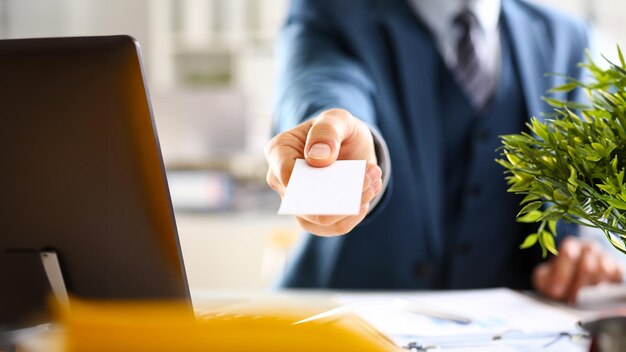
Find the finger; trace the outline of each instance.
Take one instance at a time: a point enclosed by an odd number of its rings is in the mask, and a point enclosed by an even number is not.
[[[549,284],[551,280],[550,274],[551,274],[551,264],[547,262],[537,265],[533,272],[532,279],[533,287],[539,292],[551,298],[556,298],[551,296],[548,290]]]
[[[579,291],[582,287],[594,285],[602,281],[603,280],[602,273],[600,269],[600,254],[598,249],[595,244],[585,244],[582,248],[580,257],[577,265],[575,277],[572,286],[569,290],[567,300],[572,303],[576,301],[576,297]]]
[[[338,157],[342,141],[348,139],[354,131],[356,123],[351,114],[344,110],[338,109],[333,109],[324,112],[314,119],[311,127],[307,135],[306,144],[304,150],[306,151],[305,156],[306,160],[311,166],[320,167],[324,167],[333,163]]]
[[[382,181],[383,180],[379,179],[374,181],[368,189],[363,192],[361,200],[361,206],[368,204],[373,201],[375,197],[379,195],[382,190]]]
[[[297,215],[301,218],[312,224],[322,226],[331,226],[349,217],[351,215]]]
[[[281,199],[282,199],[286,190],[285,186],[280,182],[273,172],[270,168],[267,173],[266,180],[267,184],[275,191],[280,195]]]
[[[308,221],[300,216],[296,216],[296,220],[301,228],[315,235],[328,237],[332,236],[343,235],[349,232],[365,218],[369,209],[369,203],[362,205],[358,215],[349,216],[334,224],[326,226],[318,225]]]
[[[600,279],[599,282],[613,282],[612,276],[614,269],[614,265],[611,259],[607,256],[601,253],[598,258],[598,270]]]
[[[366,174],[364,182],[363,191],[361,197],[361,206],[372,201],[382,190],[382,172],[378,166],[372,164],[370,169]],[[316,225],[327,226],[337,223],[348,217],[345,215],[301,215],[300,217]]]
[[[551,282],[547,288],[550,297],[557,299],[565,299],[567,296],[568,290],[573,284],[581,251],[581,244],[576,238],[567,237],[562,243],[559,249],[559,254],[551,260],[552,272]]]
[[[304,158],[304,148],[307,134],[312,124],[310,120],[304,122],[290,130],[281,133],[272,138],[266,145],[264,151],[269,167],[282,185],[286,186],[290,178],[296,159],[300,159]]]
[[[364,192],[368,189],[373,186],[374,182],[381,180],[382,176],[382,172],[381,168],[377,165],[372,163],[367,163],[362,192]]]
[[[601,264],[607,275],[609,282],[617,283],[621,283],[623,280],[623,274],[622,267],[612,258],[606,254],[601,257]]]

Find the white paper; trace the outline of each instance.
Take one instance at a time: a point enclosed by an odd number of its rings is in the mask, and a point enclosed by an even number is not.
[[[462,346],[465,341],[482,342],[494,345],[491,341],[494,335],[500,335],[516,337],[516,334],[535,336],[539,334],[547,334],[546,340],[550,340],[561,332],[579,332],[577,325],[578,318],[570,313],[511,290],[502,288],[479,290],[382,293],[342,293],[337,296],[339,303],[347,307],[397,343],[403,345],[410,341],[418,341],[435,345],[460,343]],[[398,299],[408,300],[429,310],[460,315],[471,318],[473,322],[466,325],[418,314],[401,309],[393,302]],[[580,346],[572,345],[565,337],[562,344],[555,345],[550,351],[584,351]],[[526,350],[521,346],[530,343],[536,343],[541,340],[534,339],[521,343],[516,343],[516,350]],[[505,338],[501,343],[511,347],[510,339]]]
[[[302,159],[297,159],[278,213],[282,214],[305,215],[355,215],[359,213],[366,166],[366,160],[340,160],[325,168],[318,168],[310,166]]]

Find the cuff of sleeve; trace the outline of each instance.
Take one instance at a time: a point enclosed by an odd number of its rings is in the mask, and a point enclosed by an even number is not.
[[[368,214],[372,212],[376,207],[379,203],[385,193],[389,183],[391,170],[391,162],[388,148],[386,143],[380,132],[375,127],[368,125],[372,134],[374,142],[375,150],[376,155],[378,164],[382,171],[382,188],[380,193],[370,202],[370,206]]]

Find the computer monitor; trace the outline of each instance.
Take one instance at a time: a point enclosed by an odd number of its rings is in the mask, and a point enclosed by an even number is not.
[[[189,301],[188,287],[162,160],[147,90],[143,77],[139,46],[133,38],[126,36],[0,40],[0,331],[29,326],[49,319],[46,308],[53,280],[57,286],[59,273],[70,296],[89,299],[179,299]],[[62,294],[62,287],[53,291]]]

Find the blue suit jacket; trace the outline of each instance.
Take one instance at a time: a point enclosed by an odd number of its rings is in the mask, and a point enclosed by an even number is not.
[[[437,128],[433,91],[437,56],[433,39],[405,0],[293,0],[278,48],[279,75],[275,125],[276,132],[288,129],[326,109],[343,108],[380,130],[388,145],[392,162],[391,181],[382,200],[363,222],[347,235],[331,238],[307,236],[296,251],[281,285],[289,287],[414,289],[436,287],[429,263],[436,264],[447,250],[442,242],[442,166],[442,145]],[[583,61],[587,38],[584,25],[545,8],[517,0],[503,0],[501,21],[508,27],[528,114],[538,116],[551,109],[539,98],[550,88],[563,82],[561,78],[543,76],[549,72],[556,72],[578,77],[580,73],[577,63]],[[477,237],[475,245],[486,253],[467,265],[475,267],[462,282],[451,282],[450,287],[495,286],[525,286],[517,283],[480,281],[478,267],[500,265],[507,256],[516,255],[521,238],[503,235],[499,243],[483,243]],[[540,258],[523,261],[528,273]],[[574,98],[556,94],[557,98]]]

